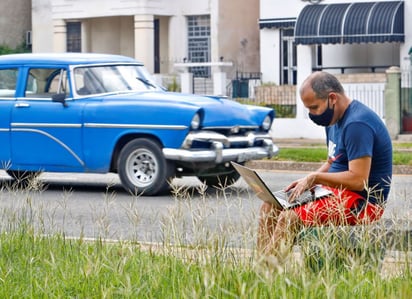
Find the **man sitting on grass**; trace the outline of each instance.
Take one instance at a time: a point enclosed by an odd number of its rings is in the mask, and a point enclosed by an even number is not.
[[[303,227],[327,225],[347,225],[366,224],[377,220],[382,216],[390,189],[392,174],[392,143],[386,127],[382,121],[373,111],[363,104],[346,96],[342,86],[336,77],[326,72],[314,72],[303,83],[300,90],[300,96],[304,105],[309,111],[309,118],[318,125],[326,127],[326,136],[328,148],[328,159],[317,171],[310,173],[305,177],[293,182],[284,189],[291,192],[291,201],[301,194],[315,185],[320,184],[333,191],[333,195],[290,210],[281,211],[269,203],[263,203],[260,212],[258,239],[258,249],[264,254],[278,256],[282,256],[290,250],[296,236]]]

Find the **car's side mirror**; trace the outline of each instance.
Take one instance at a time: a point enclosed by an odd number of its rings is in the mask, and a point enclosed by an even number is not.
[[[65,107],[67,107],[67,104],[65,100],[66,96],[64,93],[57,93],[59,94],[54,94],[52,97],[52,101],[55,102],[63,103],[61,104]]]

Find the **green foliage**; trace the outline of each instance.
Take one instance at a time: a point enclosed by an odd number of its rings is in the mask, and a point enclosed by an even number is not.
[[[264,82],[260,85],[263,86],[276,86],[278,85],[274,82]]]
[[[176,77],[173,77],[173,78],[172,82],[167,85],[167,90],[173,92],[180,92],[181,89],[178,83],[177,82]]]
[[[244,98],[236,98],[234,100],[240,103],[250,105],[261,106],[271,108],[275,110],[277,119],[278,118],[292,118],[296,117],[296,105],[286,105],[288,104],[283,105],[275,104],[269,105],[262,102],[257,102],[252,99]]]
[[[295,118],[296,116],[296,105],[282,105],[274,104],[272,105],[267,105],[267,107],[273,108],[276,112],[276,117],[279,118]]]
[[[23,42],[22,44],[16,47],[17,48],[12,48],[7,45],[0,45],[0,55],[10,54],[19,53],[23,53],[30,52],[27,48]]]

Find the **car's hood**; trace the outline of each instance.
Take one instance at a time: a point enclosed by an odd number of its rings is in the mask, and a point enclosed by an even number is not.
[[[179,105],[186,105],[195,106],[204,111],[204,116],[203,127],[241,126],[259,126],[266,115],[274,113],[273,110],[265,107],[246,105],[241,104],[235,101],[219,97],[206,96],[202,96],[191,94],[187,94],[168,92],[146,92],[141,93],[122,95],[115,95],[106,97],[106,101],[135,101],[144,102],[148,105],[152,102],[165,102],[164,108],[166,111],[172,109],[175,105],[177,110]]]

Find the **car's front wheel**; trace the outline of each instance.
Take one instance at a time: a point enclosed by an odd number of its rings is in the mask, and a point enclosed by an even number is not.
[[[211,187],[226,187],[231,185],[235,183],[240,177],[239,173],[230,166],[229,169],[226,168],[225,172],[220,174],[206,174],[198,175],[198,179],[202,182]]]
[[[36,178],[40,173],[39,172],[31,171],[26,171],[10,170],[6,170],[6,173],[14,179],[20,181],[32,179]]]
[[[148,195],[155,195],[168,189],[170,180],[174,174],[174,170],[173,163],[164,158],[161,147],[154,141],[142,138],[133,140],[126,144],[121,151],[118,160],[118,171],[120,179],[125,189],[133,193]]]
[[[20,186],[25,187],[29,186],[32,181],[38,176],[40,175],[40,172],[32,171],[9,170],[6,170],[6,173],[14,179]]]

